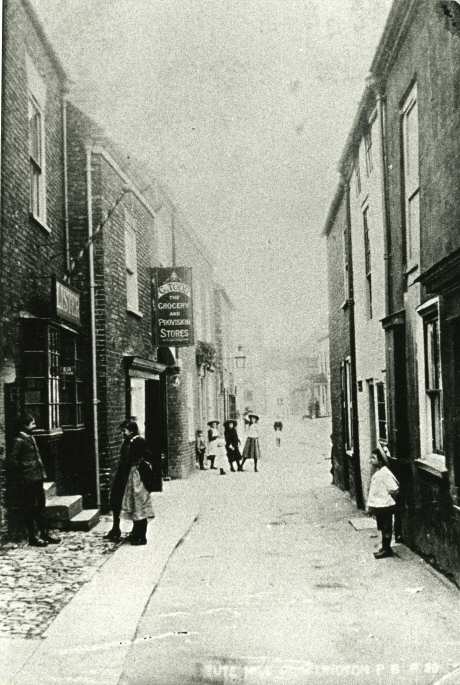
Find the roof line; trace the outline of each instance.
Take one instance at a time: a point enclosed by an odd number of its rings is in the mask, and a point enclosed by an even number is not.
[[[345,179],[341,176],[336,188],[334,196],[328,210],[321,235],[328,236],[336,217],[339,208],[342,201],[345,190]]]
[[[30,1],[31,0],[21,0],[24,8],[28,14],[31,21],[40,38],[44,45],[47,52],[64,81],[66,81],[67,86],[70,80],[66,72],[58,55],[46,33],[40,20]]]
[[[408,19],[416,6],[417,0],[394,0],[390,10],[379,42],[370,66],[370,74],[376,76],[381,79],[385,79],[392,62],[398,50],[407,27]],[[344,185],[344,179],[348,179],[350,169],[346,168],[348,159],[355,142],[357,130],[361,123],[364,113],[369,105],[369,98],[374,88],[368,80],[365,86],[356,111],[351,128],[348,134],[338,165],[339,172],[342,176],[328,211],[322,234],[324,237],[329,234],[343,195]]]

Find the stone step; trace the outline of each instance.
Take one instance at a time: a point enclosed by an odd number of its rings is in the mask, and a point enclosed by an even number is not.
[[[100,509],[84,509],[69,520],[68,529],[75,531],[88,531],[97,525],[100,519]]]
[[[82,496],[78,495],[69,495],[67,496],[54,496],[48,499],[46,503],[46,517],[50,522],[67,525],[72,518],[82,511]]]
[[[45,494],[45,496],[47,500],[51,498],[52,497],[56,496],[56,486],[55,482],[47,481],[48,482],[44,482],[43,487]]]

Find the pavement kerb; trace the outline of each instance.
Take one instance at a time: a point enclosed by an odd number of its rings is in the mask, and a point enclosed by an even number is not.
[[[0,685],[40,685],[74,683],[113,685],[118,683],[126,656],[135,637],[139,621],[152,594],[155,590],[169,560],[175,549],[185,538],[199,515],[199,503],[198,494],[189,481],[170,481],[163,492],[154,495],[155,519],[149,523],[148,532],[149,543],[144,547],[121,546],[99,570],[88,583],[83,586],[55,619],[36,646],[24,651],[24,661],[21,665],[13,657],[10,663],[15,666],[9,673],[4,671],[0,677]],[[18,640],[1,641],[4,648],[15,650]],[[82,662],[87,658],[87,667],[82,674]]]
[[[459,588],[456,584],[440,571],[433,566],[410,548],[403,543],[398,543],[394,548],[397,555],[402,561],[411,561],[420,564],[424,570],[431,574],[435,578],[446,588],[457,595],[458,599]],[[358,513],[356,516],[348,517],[348,522],[354,527],[352,522],[361,519],[367,521],[369,517]],[[365,527],[361,530],[355,529],[359,533],[368,533],[371,527]]]

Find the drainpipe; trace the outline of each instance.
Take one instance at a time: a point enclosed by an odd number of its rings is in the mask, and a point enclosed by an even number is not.
[[[92,387],[92,410],[94,441],[96,492],[97,508],[101,506],[100,484],[99,444],[98,435],[98,412],[97,379],[96,342],[95,299],[94,253],[93,228],[92,173],[91,165],[92,159],[92,147],[87,145],[86,152],[86,167],[87,201],[88,239],[89,243],[88,251],[89,267],[90,310],[91,365]]]
[[[351,218],[350,193],[350,188],[349,179],[344,179],[344,183],[346,202],[346,219],[348,260],[349,268],[348,272],[349,300],[349,329],[350,345],[352,388],[353,423],[352,427],[353,433],[353,469],[356,497],[357,508],[364,509],[364,502],[360,464],[358,414],[357,410],[358,406],[357,391],[355,331],[354,308],[353,272]]]
[[[67,98],[68,92],[66,88],[63,93],[62,102],[62,117],[63,139],[63,163],[64,167],[63,171],[64,199],[64,216],[65,238],[65,250],[66,272],[69,273],[70,269],[70,249],[69,226],[68,195],[68,162],[67,139]]]

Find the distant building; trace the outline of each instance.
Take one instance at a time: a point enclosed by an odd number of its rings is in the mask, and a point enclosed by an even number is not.
[[[234,379],[235,383],[237,415],[241,417],[245,409],[249,408],[260,413],[265,413],[266,406],[265,401],[265,388],[262,362],[260,352],[246,349],[243,345],[238,345],[234,357]]]
[[[214,300],[216,335],[216,369],[218,376],[218,418],[222,422],[229,418],[236,418],[236,405],[234,363],[233,328],[233,315],[234,307],[227,293],[222,285],[216,284],[214,290]]]
[[[288,419],[292,411],[292,400],[290,392],[290,375],[289,370],[272,368],[267,362],[267,370],[265,376],[265,388],[267,407],[267,413],[270,419],[275,418]]]

